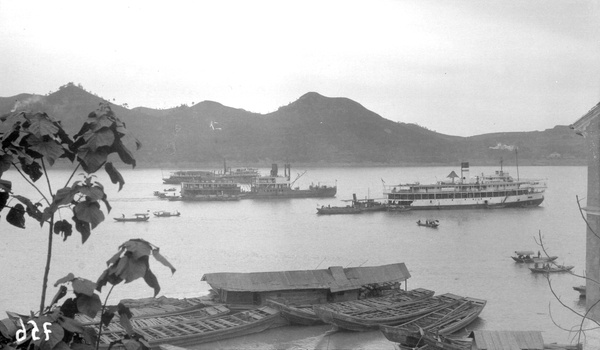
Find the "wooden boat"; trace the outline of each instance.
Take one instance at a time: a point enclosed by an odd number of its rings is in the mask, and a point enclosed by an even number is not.
[[[209,306],[191,311],[186,313],[178,314],[165,315],[134,317],[129,321],[135,330],[156,326],[161,326],[194,321],[201,320],[205,320],[220,317],[224,317],[230,313],[230,309],[223,305],[217,305],[213,306]],[[103,325],[102,333],[112,333],[125,332],[125,330],[118,321],[119,317],[115,317],[113,322],[112,322],[107,326]],[[99,323],[95,321],[94,325],[98,325]],[[98,327],[96,326],[96,332]]]
[[[215,310],[227,313],[230,311],[223,305],[206,305],[204,298],[187,298],[183,299],[167,298],[163,296],[159,298],[127,299],[121,300],[120,303],[128,307],[133,316],[132,319],[179,315],[183,315],[191,313],[202,312],[208,315],[215,314]],[[96,324],[100,322],[100,315],[93,318],[78,313],[75,317],[77,321],[85,325]]]
[[[113,219],[119,222],[141,222],[148,221],[149,219],[149,214],[145,213],[137,213],[133,215],[135,216],[129,217],[125,217],[125,215],[119,218],[120,217],[116,217]]]
[[[437,228],[439,225],[439,220],[435,220],[429,219],[423,222],[420,220],[417,221],[417,225],[419,226],[423,226],[433,228]]]
[[[380,326],[380,330],[388,340],[410,347],[423,346],[421,339],[423,332],[428,332],[435,335],[446,335],[451,334],[467,326],[477,318],[487,303],[484,300],[466,297],[462,297],[452,294],[445,294],[438,297],[445,299],[445,306],[432,312],[400,325],[396,326]]]
[[[514,261],[520,263],[541,263],[553,261],[557,259],[557,256],[548,256],[544,257],[539,254],[539,251],[537,257],[533,251],[515,251],[516,256],[510,256]]]
[[[337,206],[332,207],[330,206],[325,207],[325,206],[320,207],[322,208],[317,208],[317,214],[322,215],[330,215],[351,214],[358,214],[362,213],[361,209],[351,206],[347,206],[343,207]]]
[[[145,326],[138,328],[134,327],[135,332],[144,338],[152,350],[159,349],[160,345],[167,344],[178,346],[188,346],[227,339],[263,331],[275,324],[281,318],[278,310],[267,306],[258,308],[229,315],[206,319],[196,319],[164,324]],[[124,338],[124,331],[104,332],[100,335],[100,347],[106,349],[111,342]]]
[[[585,285],[581,285],[579,286],[575,286],[572,288],[580,293],[580,298],[585,298],[586,296],[586,287]]]
[[[574,266],[556,265],[544,264],[543,266],[539,267],[538,268],[537,263],[535,267],[530,267],[529,269],[534,273],[553,273],[564,272],[568,272],[574,268]]]
[[[467,350],[472,350],[473,342],[473,338],[436,335],[426,331],[425,330],[421,336],[420,334],[420,346],[411,346],[397,343],[397,345],[400,350]]]
[[[425,314],[436,310],[445,306],[444,300],[436,296],[417,300],[403,301],[377,307],[369,307],[365,309],[357,309],[345,311],[333,308],[328,305],[313,305],[315,312],[324,322],[332,324],[338,328],[355,331],[368,331],[377,329],[379,325],[395,325],[403,323]]]
[[[388,210],[387,209],[387,205],[386,203],[378,202],[373,199],[368,199],[368,198],[363,200],[357,199],[356,195],[354,193],[353,195],[352,206],[361,210],[361,212],[384,211]]]
[[[410,291],[396,290],[384,296],[379,297],[375,297],[343,302],[320,304],[328,308],[334,308],[337,310],[364,310],[368,308],[374,308],[392,304],[402,301],[417,300],[430,297],[434,295],[434,291],[419,288]],[[267,300],[267,304],[280,310],[283,317],[293,324],[304,325],[308,326],[325,323],[322,319],[317,316],[313,308],[314,304],[291,303],[285,299],[279,298],[272,298]]]
[[[166,211],[162,210],[158,211],[153,212],[154,216],[159,217],[170,217],[175,216],[177,217],[181,215],[181,213],[177,211],[173,212]]]

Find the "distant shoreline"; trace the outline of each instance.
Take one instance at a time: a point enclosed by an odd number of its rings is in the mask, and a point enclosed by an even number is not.
[[[460,162],[428,163],[409,162],[393,163],[363,162],[354,163],[350,162],[341,162],[337,163],[331,162],[289,162],[293,168],[322,168],[345,167],[429,167],[452,166],[460,166]],[[223,169],[223,163],[214,162],[198,163],[185,162],[156,164],[151,162],[147,164],[142,162],[137,165],[138,167],[149,168],[178,169]],[[587,166],[587,160],[577,159],[519,159],[519,166]],[[281,167],[288,162],[276,161],[250,162],[235,161],[227,161],[227,167],[232,169],[249,167],[256,168],[270,168],[272,164],[277,164]],[[471,167],[484,166],[499,166],[498,161],[463,160],[469,162]],[[515,161],[505,161],[504,166],[510,167],[515,166]]]

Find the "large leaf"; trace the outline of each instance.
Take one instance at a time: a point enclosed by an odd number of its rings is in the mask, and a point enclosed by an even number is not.
[[[68,273],[66,276],[59,279],[55,282],[54,287],[56,287],[59,285],[67,283],[72,281],[76,278],[75,277],[73,273]]]
[[[60,308],[60,310],[65,317],[74,318],[75,316],[78,312],[77,304],[72,298],[68,298],[63,303]]]
[[[114,285],[118,284],[123,281],[123,279],[115,275],[116,266],[114,266],[106,269],[99,278],[97,282],[96,283],[96,290],[100,292],[101,292],[102,287],[108,283],[110,283]]]
[[[25,212],[25,209],[21,204],[17,203],[10,210],[6,217],[7,222],[8,222],[14,226],[25,229],[25,220],[24,216]]]
[[[78,321],[74,319],[62,316],[61,316],[57,319],[57,323],[61,326],[66,330],[70,332],[81,334],[83,333],[83,324]]]
[[[9,197],[9,193],[8,192],[0,191],[0,212],[4,208],[7,202]]]
[[[72,235],[72,227],[71,223],[65,220],[60,220],[55,223],[54,228],[54,233],[57,234],[61,234],[63,237],[63,241],[66,241],[68,237]]]
[[[126,148],[124,144],[122,143],[120,139],[117,139],[114,143],[112,149],[117,152],[121,160],[122,161],[126,164],[132,165],[134,169],[136,165],[136,161],[133,156],[130,150]]]
[[[154,298],[160,291],[160,286],[156,277],[148,267],[144,276],[144,280],[148,285],[154,289]]]
[[[90,223],[93,229],[100,223],[105,219],[104,215],[100,209],[99,203],[94,201],[85,201],[81,202],[74,206],[73,211],[78,220]]]
[[[109,153],[106,148],[100,148],[93,152],[89,147],[85,146],[80,147],[78,151],[78,156],[82,162],[82,166],[85,171],[89,173],[93,173],[97,171],[106,161]]]
[[[131,239],[120,246],[125,249],[132,254],[134,259],[138,259],[144,256],[149,256],[152,251],[152,247],[150,243],[144,240],[140,239]]]
[[[83,136],[87,140],[87,145],[90,150],[95,152],[98,148],[105,147],[111,147],[115,140],[114,132],[108,128],[103,128],[91,134]]]
[[[50,332],[49,333],[48,341],[45,336],[41,336],[38,333],[39,338],[38,340],[34,340],[32,344],[35,344],[37,349],[44,350],[51,350],[60,342],[61,342],[64,336],[64,329],[60,325],[56,323],[52,323],[48,328]],[[38,325],[40,332],[43,332],[43,323]]]
[[[50,306],[54,305],[55,304],[66,295],[67,291],[67,287],[63,285],[61,285],[58,292],[56,294],[53,298],[50,304]]]
[[[90,296],[83,294],[77,294],[76,302],[79,312],[84,314],[91,318],[94,318],[102,308],[102,304],[100,299],[98,295],[94,294]]]
[[[89,280],[82,278],[77,278],[72,281],[73,291],[75,293],[79,293],[84,294],[91,297],[94,295],[94,291],[96,287],[95,283]]]
[[[125,283],[129,283],[137,279],[145,276],[147,271],[149,267],[148,260],[148,256],[144,256],[138,259],[134,259],[130,254],[125,254],[119,261],[115,269],[114,274],[125,281]]]
[[[123,314],[120,314],[119,317],[120,318],[119,320],[121,325],[129,335],[133,335],[134,333],[134,331],[132,325],[130,321],[130,318]]]
[[[20,162],[22,171],[28,175],[33,182],[36,182],[43,174],[41,168],[41,167],[37,162],[33,161],[29,163],[27,162],[27,158],[21,157],[19,157]]]
[[[0,179],[0,190],[2,190],[6,192],[11,192],[12,186],[12,182],[7,180],[4,180]]]
[[[112,162],[107,162],[105,165],[105,170],[108,174],[112,183],[115,184],[119,183],[119,191],[121,190],[125,182],[122,176],[118,170],[113,166]]]
[[[74,186],[74,189],[78,191],[83,195],[87,196],[90,199],[94,201],[100,200],[104,198],[106,196],[103,190],[103,187],[99,186],[96,186],[86,185],[84,186]]]
[[[171,269],[171,270],[173,274],[176,270],[172,264],[168,261],[159,253],[159,248],[152,250],[152,254],[156,260],[160,262]]]
[[[57,191],[53,198],[53,203],[52,201],[51,207],[55,209],[52,210],[55,212],[59,206],[67,205],[71,203],[73,200],[77,192],[77,190],[70,187],[65,187],[58,190]]]
[[[91,227],[90,223],[86,222],[87,221],[80,220],[75,216],[71,217],[76,224],[76,230],[81,233],[82,237],[82,244],[85,243],[91,234]]]
[[[18,195],[13,196],[13,197],[21,202],[26,205],[26,213],[30,216],[37,220],[39,222],[43,224],[44,220],[42,212],[37,208],[42,205],[39,203],[34,203],[26,197]]]
[[[107,266],[110,266],[116,264],[120,258],[124,250],[124,247],[123,247],[121,248],[120,248],[118,253],[117,253],[106,262]]]
[[[42,154],[49,163],[52,166],[56,160],[62,156],[64,152],[64,148],[53,140],[45,141],[34,144],[29,148],[38,153]]]
[[[3,154],[1,155],[0,156],[0,177],[1,177],[3,173],[10,169],[11,166],[14,161],[14,157],[12,155],[8,154]]]
[[[28,129],[34,135],[41,139],[43,135],[44,136],[49,135],[54,135],[59,132],[59,128],[49,116],[45,113],[37,113],[28,119],[31,123]]]
[[[83,327],[84,329],[82,336],[86,343],[91,344],[95,344],[97,339],[97,334],[94,328],[92,327]]]
[[[115,314],[114,312],[106,311],[101,315],[101,322],[104,326],[108,326],[113,318],[114,318]]]

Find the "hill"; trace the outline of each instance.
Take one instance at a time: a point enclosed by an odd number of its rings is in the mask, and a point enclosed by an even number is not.
[[[159,110],[142,107],[131,109],[112,104],[113,110],[142,143],[143,147],[136,154],[139,165],[192,166],[200,163],[219,162],[224,158],[230,163],[243,165],[279,162],[330,164],[454,164],[466,160],[479,164],[496,164],[501,156],[512,158],[511,146],[518,146],[520,161],[524,164],[585,164],[584,140],[566,126],[555,126],[544,131],[493,133],[468,137],[462,137],[440,134],[416,125],[388,120],[347,98],[330,98],[310,91],[290,104],[268,114],[259,114],[225,106],[217,102],[206,101],[193,105]],[[26,94],[0,98],[0,115],[16,109],[41,110],[62,121],[68,132],[75,133],[91,111],[95,110],[102,99],[70,83],[46,96]]]

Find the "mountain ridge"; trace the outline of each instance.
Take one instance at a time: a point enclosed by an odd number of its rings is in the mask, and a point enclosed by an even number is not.
[[[465,137],[441,134],[415,124],[391,121],[367,109],[358,102],[344,97],[326,97],[311,90],[296,100],[269,113],[261,114],[227,106],[215,101],[203,101],[191,106],[183,105],[167,109],[155,109],[144,107],[129,108],[111,103],[111,108],[144,145],[135,155],[139,164],[166,165],[190,165],[219,162],[226,158],[229,163],[252,164],[269,164],[273,162],[290,162],[298,164],[362,164],[403,165],[455,164],[462,161],[469,161],[481,164],[497,164],[500,157],[511,157],[510,146],[518,146],[520,160],[525,164],[585,164],[585,148],[583,139],[566,126],[556,125],[543,131],[499,132]],[[24,108],[45,112],[61,121],[69,133],[77,132],[87,116],[104,99],[86,91],[80,86],[70,83],[45,96],[24,93],[9,97],[0,97],[0,115]]]

